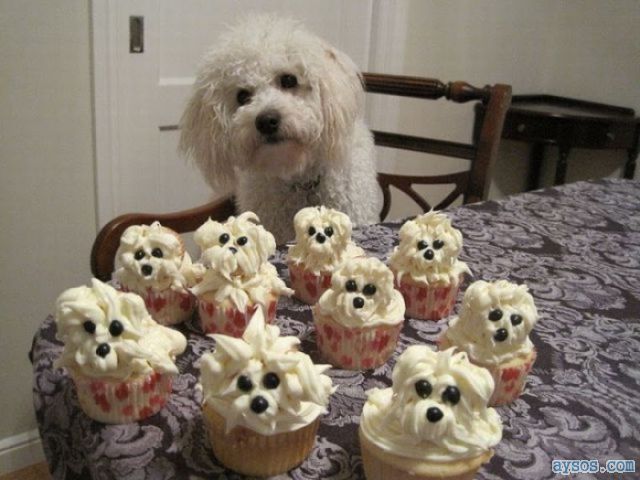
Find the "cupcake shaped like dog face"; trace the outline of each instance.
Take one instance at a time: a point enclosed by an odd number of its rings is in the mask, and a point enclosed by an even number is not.
[[[265,324],[262,310],[258,308],[241,339],[220,335],[212,335],[216,342],[215,352],[203,356],[201,360],[201,382],[203,390],[204,402],[225,418],[226,432],[237,426],[245,427],[262,435],[269,435],[296,430],[311,423],[327,409],[329,395],[334,391],[331,379],[322,373],[330,367],[326,365],[314,365],[308,355],[298,351],[299,340],[294,337],[280,337],[278,327]]]

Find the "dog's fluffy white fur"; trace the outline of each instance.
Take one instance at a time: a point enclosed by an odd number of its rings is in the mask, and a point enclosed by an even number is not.
[[[376,179],[376,169],[372,136],[363,121],[364,92],[359,71],[350,58],[310,32],[296,21],[267,15],[257,15],[247,19],[228,31],[205,56],[198,73],[193,92],[181,121],[180,150],[195,161],[209,184],[219,192],[234,193],[240,211],[255,211],[280,244],[294,237],[292,221],[296,212],[305,206],[321,204],[345,212],[355,224],[377,222],[381,206],[381,195]]]

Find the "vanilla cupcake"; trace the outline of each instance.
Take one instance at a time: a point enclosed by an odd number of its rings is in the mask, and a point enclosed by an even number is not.
[[[346,261],[333,272],[331,288],[324,292],[316,305],[312,307],[318,348],[325,358],[335,366],[348,369],[369,369],[377,367],[385,363],[395,349],[399,333],[404,321],[405,305],[401,293],[394,289],[393,274],[381,261],[375,258],[358,257]]]
[[[275,317],[277,303],[280,295],[289,295],[293,293],[278,276],[276,268],[268,262],[268,258],[275,253],[276,247],[274,236],[262,227],[257,216],[252,212],[246,212],[236,217],[230,217],[224,224],[210,219],[195,232],[194,239],[203,252],[200,261],[206,269],[201,281],[191,289],[198,299],[198,311],[201,328],[206,333],[221,333],[237,337],[242,335],[253,313],[260,307],[265,311],[267,322],[272,322]]]
[[[361,417],[359,435],[365,473],[368,480],[382,480],[473,479],[481,465],[489,461],[493,454],[493,448],[502,438],[502,426],[495,409],[486,407],[494,387],[493,380],[488,371],[469,362],[466,353],[451,349],[441,352],[435,352],[425,345],[415,345],[410,347],[399,357],[392,374],[392,388],[370,390]]]
[[[287,264],[289,269],[291,285],[294,291],[295,297],[310,305],[315,304],[324,291],[328,289],[331,283],[331,276],[335,268],[346,259],[364,255],[364,251],[353,243],[351,239],[352,225],[348,216],[342,212],[322,206],[302,208],[294,217],[295,243],[289,247]]]
[[[94,278],[90,287],[84,286],[68,289],[57,298],[55,319],[57,327],[57,338],[64,343],[62,355],[56,362],[56,366],[65,368],[74,381],[80,405],[86,414],[96,420],[106,423],[126,423],[138,421],[156,413],[164,406],[171,392],[173,377],[179,373],[173,359],[186,349],[186,339],[181,333],[156,323],[148,313],[141,297],[135,294],[120,292]]]
[[[136,225],[128,227],[122,235],[119,247],[116,253],[114,278],[121,290],[136,293],[144,298],[148,311],[157,322],[166,325],[176,324],[188,319],[195,309],[195,298],[188,289],[195,284],[203,269],[193,264],[178,233],[168,228],[161,226],[159,222],[155,222],[150,225]]]
[[[330,378],[324,373],[329,365],[314,365],[309,356],[299,351],[299,339],[289,336],[281,337],[278,327],[265,324],[262,309],[257,309],[241,339],[217,334],[212,336],[216,341],[215,352],[202,355],[200,363],[203,398],[203,414],[215,457],[226,467],[242,474],[256,476],[269,476],[283,473],[299,465],[308,455],[314,445],[320,416],[326,412],[330,394],[335,391]]]
[[[490,401],[490,405],[502,405],[515,400],[522,392],[529,372],[536,358],[536,350],[529,336],[538,318],[537,311],[532,297],[525,285],[517,285],[504,280],[494,282],[478,281],[471,284],[464,295],[462,307],[459,315],[451,320],[447,329],[440,340],[440,349],[446,349],[453,346],[468,353],[470,359],[474,364],[487,368],[491,373],[496,385],[494,393]]]
[[[397,287],[402,293],[406,303],[407,315],[412,318],[426,320],[438,320],[449,315],[453,308],[464,274],[471,274],[468,266],[458,259],[462,246],[462,234],[452,226],[450,221],[444,214],[431,211],[405,223],[399,231],[400,242],[393,252],[389,260],[390,267],[394,273]]]

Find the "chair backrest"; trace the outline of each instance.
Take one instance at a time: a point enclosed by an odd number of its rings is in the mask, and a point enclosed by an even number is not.
[[[471,101],[481,101],[484,106],[484,112],[474,130],[473,143],[469,144],[377,131],[373,130],[375,145],[470,160],[470,168],[465,171],[442,175],[419,176],[383,173],[378,173],[378,180],[383,192],[384,203],[380,216],[381,220],[385,219],[391,207],[391,185],[408,195],[426,212],[433,208],[437,210],[447,207],[459,197],[463,196],[463,203],[471,203],[486,199],[488,191],[492,168],[495,162],[505,117],[511,101],[511,86],[499,84],[477,88],[460,81],[445,84],[439,80],[426,78],[364,73],[363,78],[365,90],[370,93],[383,94],[433,100],[444,98],[457,103],[465,103]],[[455,184],[453,191],[433,207],[412,186],[421,184]]]

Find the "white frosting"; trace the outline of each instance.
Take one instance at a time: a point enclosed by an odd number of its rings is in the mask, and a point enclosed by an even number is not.
[[[345,259],[364,255],[364,251],[351,241],[352,224],[348,216],[336,210],[322,206],[302,208],[294,217],[295,244],[289,247],[289,260],[295,264],[303,264],[305,269],[317,274],[321,272],[330,272]]]
[[[186,338],[179,332],[156,323],[147,312],[143,299],[136,294],[119,292],[109,285],[92,278],[91,287],[82,286],[65,290],[56,301],[56,310],[57,338],[64,343],[63,353],[57,362],[57,366],[65,367],[91,377],[110,378],[125,380],[134,375],[155,372],[177,374],[178,370],[173,361],[175,357],[186,349]],[[120,333],[114,321],[118,321],[122,328]]]
[[[202,272],[198,267],[193,265],[189,254],[185,252],[183,244],[176,232],[163,226],[158,221],[150,225],[136,225],[128,227],[122,235],[115,259],[116,268],[114,274],[115,280],[126,289],[141,293],[149,288],[156,291],[168,289],[183,291],[195,283],[197,278]]]
[[[405,304],[401,293],[394,289],[393,274],[386,265],[376,258],[357,257],[346,261],[334,271],[331,281],[331,288],[325,291],[320,298],[316,307],[318,313],[332,317],[336,322],[349,327],[358,327],[380,325],[396,325],[404,320]],[[356,284],[355,291],[349,291],[347,284],[350,280]],[[356,299],[360,299],[364,302],[362,308],[355,308]],[[366,294],[371,286],[375,287],[375,294]]]
[[[396,274],[399,282],[406,273],[416,282],[423,283],[428,285],[435,284],[457,285],[462,274],[471,274],[468,266],[457,258],[462,248],[462,233],[453,227],[450,220],[443,214],[431,211],[404,223],[399,232],[400,242],[393,252],[389,260],[389,264]],[[433,254],[432,258],[426,258],[426,256]]]
[[[467,352],[473,362],[488,365],[500,364],[522,355],[528,355],[534,348],[529,336],[538,318],[536,307],[526,285],[517,285],[504,280],[494,282],[478,281],[471,284],[465,293],[461,310],[458,316],[452,319],[445,334],[450,343]],[[505,329],[507,336],[503,341],[496,341],[497,331]],[[489,317],[492,311],[501,311],[500,319],[491,321]],[[521,316],[521,323],[514,322],[514,316]]]
[[[392,375],[393,388],[369,390],[361,419],[361,429],[366,438],[384,450],[400,456],[433,462],[450,462],[479,456],[498,443],[502,435],[502,426],[497,411],[486,406],[494,389],[493,376],[485,369],[471,364],[464,352],[455,352],[454,348],[441,352],[435,352],[425,345],[415,345],[407,348],[399,358]],[[447,389],[457,389],[459,396],[457,403],[442,393]],[[426,412],[434,408],[442,415],[438,421],[429,421]],[[423,391],[419,395],[416,383],[427,381],[430,387],[430,393]]]
[[[309,424],[326,411],[330,394],[335,391],[330,378],[322,373],[331,367],[327,365],[314,365],[309,356],[297,350],[300,342],[296,337],[288,336],[281,337],[278,327],[265,324],[263,310],[258,308],[241,339],[216,334],[212,335],[216,342],[216,351],[202,355],[200,362],[203,402],[209,405],[225,418],[227,432],[238,426],[243,426],[264,435],[269,435],[296,430]],[[267,374],[275,374],[279,383],[274,389],[264,382]],[[261,400],[265,409],[257,413],[251,406]],[[241,389],[238,385],[244,381],[250,380],[250,388]]]

